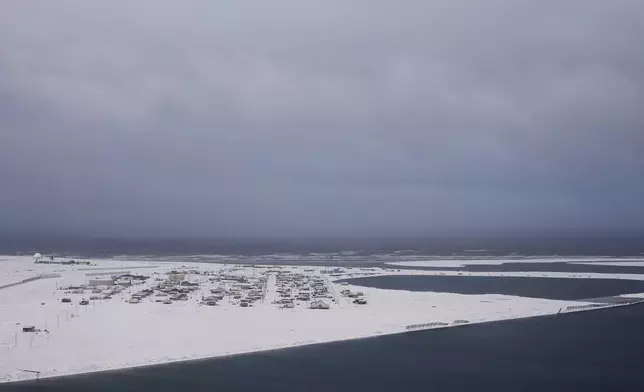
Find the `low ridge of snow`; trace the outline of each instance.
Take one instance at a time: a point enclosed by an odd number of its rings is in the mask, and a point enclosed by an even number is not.
[[[461,258],[432,258],[425,260],[417,260],[393,262],[387,262],[386,264],[395,266],[418,267],[433,267],[454,268],[465,267],[468,265],[499,265],[509,263],[565,263],[576,264],[599,265],[630,266],[644,266],[644,258],[622,257],[618,258],[601,256],[599,257],[526,257],[522,258],[502,257]]]
[[[634,261],[624,261],[620,259],[617,259],[613,261],[608,260],[604,260],[595,262],[571,262],[571,264],[591,265],[612,266],[618,266],[622,267],[626,266],[631,267],[644,267],[644,260],[638,261],[632,260]]]

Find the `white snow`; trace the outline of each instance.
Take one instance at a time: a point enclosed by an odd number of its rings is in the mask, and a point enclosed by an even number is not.
[[[156,302],[154,296],[144,299],[138,304],[125,303],[132,293],[157,284],[156,278],[165,278],[165,273],[183,266],[203,272],[231,269],[231,265],[181,262],[158,263],[134,261],[92,260],[93,266],[68,266],[49,264],[34,264],[32,257],[2,257],[0,261],[0,276],[3,281],[11,282],[43,274],[58,273],[60,278],[41,279],[0,290],[0,383],[34,378],[34,374],[25,372],[20,369],[40,371],[40,377],[46,377],[234,354],[255,351],[405,332],[408,325],[438,322],[453,324],[456,320],[479,322],[552,314],[569,305],[583,302],[539,299],[500,295],[462,295],[458,294],[385,290],[332,283],[324,276],[337,300],[329,310],[310,310],[304,304],[291,309],[281,309],[271,301],[276,297],[275,276],[269,274],[266,299],[247,309],[225,301],[214,307],[199,305],[197,298],[208,294],[213,284],[207,281],[207,276],[192,274],[189,280],[201,282],[201,289],[189,301],[176,301],[169,305]],[[99,276],[93,273],[104,272],[106,276],[130,268],[132,273],[152,276],[146,283],[131,288],[110,300],[94,301],[88,306],[77,306],[81,295],[65,293],[59,287],[84,283]],[[456,275],[457,272],[369,269],[348,269],[354,275]],[[613,277],[617,275],[514,272],[510,273],[465,273],[472,276],[550,276],[574,278],[599,277]],[[355,305],[347,298],[337,296],[344,289],[364,292],[368,305]],[[283,268],[294,272],[318,275],[322,267],[307,266]],[[50,333],[22,333],[22,327],[32,325]],[[252,276],[259,272],[248,265],[238,272]],[[61,303],[61,297],[72,297],[73,304]],[[350,274],[330,278],[337,281]],[[637,275],[619,275],[630,278]]]
[[[576,264],[603,265],[623,265],[644,266],[644,258],[623,257],[619,258],[601,256],[599,257],[556,257],[525,257],[521,258],[505,257],[458,258],[434,258],[426,260],[403,261],[397,262],[388,262],[385,264],[392,265],[415,267],[442,267],[446,268],[459,267],[464,267],[468,265],[499,265],[507,263],[551,263],[562,262]]]
[[[624,294],[619,297],[634,298],[643,298],[644,300],[644,293],[636,293],[632,294]]]

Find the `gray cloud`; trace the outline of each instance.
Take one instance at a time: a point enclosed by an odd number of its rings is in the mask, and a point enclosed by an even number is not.
[[[483,2],[401,1],[304,2],[293,0],[236,2],[147,0],[98,3],[63,0],[55,2],[4,1],[0,12],[0,229],[131,235],[200,235],[383,234],[562,228],[637,229],[644,227],[644,114],[644,52],[640,50],[644,29],[644,4],[640,1],[563,1],[491,0]]]

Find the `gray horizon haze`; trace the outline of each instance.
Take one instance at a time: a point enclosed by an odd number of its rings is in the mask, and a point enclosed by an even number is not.
[[[92,2],[76,0],[41,1],[7,0],[0,3],[0,233],[35,232],[65,234],[136,236],[194,236],[397,235],[576,230],[615,232],[644,229],[644,2],[633,0],[490,0],[482,1],[410,0],[298,1],[294,0],[204,1],[141,0]]]

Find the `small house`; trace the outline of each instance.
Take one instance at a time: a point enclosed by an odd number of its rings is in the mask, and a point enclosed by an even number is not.
[[[329,309],[330,307],[327,303],[321,300],[314,300],[316,301],[312,301],[309,306],[310,309]]]

